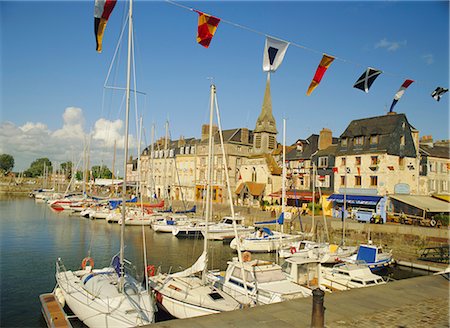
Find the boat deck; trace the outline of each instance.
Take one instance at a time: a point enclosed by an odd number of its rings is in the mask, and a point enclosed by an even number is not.
[[[66,316],[64,311],[53,293],[49,293],[40,295],[40,299],[42,306],[42,312],[45,319],[48,327],[52,327],[65,328],[63,327],[71,328],[72,326]]]
[[[342,328],[371,327],[395,328],[400,327],[449,327],[449,279],[442,275],[431,275],[390,282],[384,285],[376,286],[326,294],[324,299],[325,313],[325,326]],[[151,327],[181,328],[194,327],[236,328],[240,327],[255,328],[284,327],[311,327],[312,297],[307,297],[274,304],[260,306],[252,308],[188,319],[164,321],[152,325]]]

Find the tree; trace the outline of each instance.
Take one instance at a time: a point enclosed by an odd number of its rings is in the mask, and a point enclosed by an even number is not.
[[[98,166],[93,166],[91,170],[92,172],[92,174],[95,179],[100,178],[111,179],[112,177],[112,173],[106,165],[101,165],[103,166],[96,165]]]
[[[48,173],[52,171],[52,165],[51,161],[47,158],[39,158],[32,162],[30,166],[24,173],[25,176],[30,177],[34,177],[43,176],[46,171]],[[44,170],[45,167],[45,172]]]
[[[6,174],[10,172],[14,166],[14,157],[8,154],[1,154],[0,157],[0,172],[3,172],[1,173]]]
[[[61,166],[61,172],[62,170],[65,174],[66,178],[70,180],[72,176],[72,171],[73,163],[71,161],[67,161],[69,162],[61,163],[60,168]]]

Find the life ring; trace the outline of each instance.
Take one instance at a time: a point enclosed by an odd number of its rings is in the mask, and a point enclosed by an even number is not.
[[[247,251],[246,250],[243,254],[243,262],[249,262],[251,259],[251,253]]]
[[[94,266],[94,262],[93,258],[89,257],[85,257],[82,261],[81,266],[83,270],[85,270],[87,266],[88,261],[89,263],[90,268],[91,266],[91,270]]]
[[[296,253],[297,249],[296,251],[296,247],[292,246],[290,248],[290,253],[292,254]]]
[[[430,224],[431,227],[435,227],[437,222],[433,219],[431,219]]]
[[[146,269],[148,277],[149,276],[154,276],[155,274],[155,270],[156,270],[154,265],[148,265]]]

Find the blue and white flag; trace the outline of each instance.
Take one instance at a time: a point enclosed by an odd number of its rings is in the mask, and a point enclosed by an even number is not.
[[[289,43],[281,40],[266,36],[265,47],[263,57],[263,71],[268,72],[275,72],[281,64],[283,60],[288,47]]]

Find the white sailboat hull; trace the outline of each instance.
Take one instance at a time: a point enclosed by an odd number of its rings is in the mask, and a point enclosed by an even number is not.
[[[83,270],[77,272],[67,271],[57,272],[56,279],[58,285],[67,304],[72,311],[83,323],[89,327],[134,327],[149,324],[154,322],[154,309],[152,295],[142,289],[133,295],[131,293],[106,296],[96,295],[83,288],[82,273],[88,274],[88,271]],[[106,268],[101,270],[96,270],[93,276],[111,273],[111,268]]]

